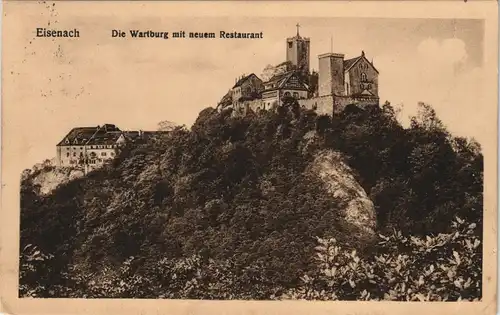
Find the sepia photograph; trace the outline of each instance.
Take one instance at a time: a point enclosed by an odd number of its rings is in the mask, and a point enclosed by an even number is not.
[[[226,2],[213,15],[188,16],[194,5],[186,4],[185,10],[164,2],[135,4],[37,1],[4,3],[2,79],[2,228],[10,217],[9,230],[2,231],[2,244],[15,242],[2,252],[2,261],[8,261],[1,274],[12,280],[1,288],[19,305],[52,299],[105,300],[206,301],[401,302],[411,308],[427,302],[472,302],[483,315],[496,312],[497,189],[496,184],[497,132],[497,20],[486,13],[494,6],[448,6],[458,14],[436,7],[434,18],[407,14],[357,16],[354,9],[375,4],[361,3],[343,7],[345,14],[312,14],[299,13],[300,1],[293,5],[295,13],[271,13],[280,6]]]

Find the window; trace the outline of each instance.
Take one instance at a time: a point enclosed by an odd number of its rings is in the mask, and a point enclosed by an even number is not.
[[[367,79],[367,77],[365,73],[361,73],[361,81],[366,81]]]
[[[76,157],[76,152],[73,152],[73,156]]]
[[[106,152],[102,152],[101,155],[102,156],[106,156]]]
[[[80,147],[80,150],[83,150],[83,147]]]
[[[290,92],[285,92],[284,95],[284,97],[290,97],[290,95],[291,97]]]
[[[70,155],[69,151],[67,154],[67,157],[71,156]]]
[[[299,97],[299,93],[298,92],[294,92],[293,95],[294,98],[298,99]]]
[[[293,43],[292,42],[288,42],[288,48],[292,48],[293,47]]]
[[[369,83],[367,88],[370,89],[372,88],[372,85],[370,84]]]
[[[114,156],[114,152],[110,152],[110,156]]]

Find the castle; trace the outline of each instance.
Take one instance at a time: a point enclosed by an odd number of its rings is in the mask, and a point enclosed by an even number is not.
[[[319,67],[318,73],[310,73],[310,39],[303,37],[299,34],[299,25],[297,24],[297,35],[286,39],[286,61],[274,67],[273,75],[265,82],[253,73],[249,75],[242,76],[221,100],[216,108],[220,110],[232,108],[235,115],[244,114],[251,110],[255,112],[262,110],[270,110],[282,105],[284,100],[291,97],[297,100],[302,107],[314,110],[320,114],[332,115],[342,111],[348,104],[354,104],[361,107],[369,105],[379,105],[378,86],[378,77],[379,73],[372,61],[368,60],[363,50],[356,58],[346,59],[344,54],[336,53],[326,53],[318,55]]]
[[[56,159],[58,167],[68,167],[76,169],[81,169],[86,173],[101,167],[115,158],[123,146],[128,143],[139,143],[145,140],[154,134],[161,133],[161,131],[143,132],[145,131],[123,131],[112,124],[105,124],[101,126],[73,128],[56,146],[57,155]]]

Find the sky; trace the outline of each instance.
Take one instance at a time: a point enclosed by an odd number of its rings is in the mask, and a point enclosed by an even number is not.
[[[190,126],[203,108],[214,106],[242,74],[256,73],[259,77],[266,65],[285,61],[286,38],[296,35],[296,24],[300,23],[300,34],[311,39],[311,69],[317,69],[319,54],[332,51],[345,54],[347,58],[359,56],[362,50],[379,71],[380,102],[388,101],[402,109],[400,119],[404,124],[415,111],[419,101],[431,104],[450,131],[458,135],[477,138],[480,143],[485,127],[482,123],[483,108],[491,106],[482,101],[482,92],[485,85],[483,47],[484,25],[482,20],[360,18],[220,18],[159,18],[130,20],[114,15],[107,18],[98,17],[74,18],[57,17],[57,25],[78,25],[81,35],[80,39],[65,39],[49,40],[34,37],[34,29],[42,23],[51,22],[51,16],[38,17],[30,23],[18,23],[18,30],[4,39],[16,53],[5,52],[4,75],[9,89],[5,91],[3,116],[5,123],[22,135],[22,141],[11,144],[23,153],[19,162],[26,167],[55,156],[56,145],[72,127],[101,125],[105,123],[115,124],[122,129],[155,129],[158,122],[166,120]],[[111,29],[139,29],[161,31],[218,31],[263,32],[265,38],[254,40],[214,39],[159,39],[139,40],[111,38]],[[31,130],[25,126],[36,126],[36,133]],[[9,145],[9,139],[4,139],[4,145]]]

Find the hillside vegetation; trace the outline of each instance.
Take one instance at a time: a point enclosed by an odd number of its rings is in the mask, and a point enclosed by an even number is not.
[[[450,135],[430,107],[424,104],[408,129],[398,123],[393,107],[388,104],[363,110],[351,105],[334,117],[320,116],[291,102],[276,112],[264,112],[243,117],[232,117],[230,111],[217,112],[211,108],[203,110],[190,130],[179,127],[142,145],[125,148],[112,165],[60,185],[48,195],[40,194],[33,176],[27,171],[21,182],[21,224],[20,295],[47,297],[115,297],[235,299],[351,299],[434,300],[481,299],[481,277],[483,157],[476,142]]]

